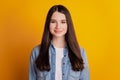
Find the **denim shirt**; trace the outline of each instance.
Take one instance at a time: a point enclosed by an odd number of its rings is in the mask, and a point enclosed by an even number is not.
[[[56,52],[54,47],[51,42],[49,49],[49,57],[50,57],[49,59],[51,68],[50,71],[42,71],[38,70],[35,64],[35,61],[39,54],[39,50],[40,46],[37,46],[33,48],[30,58],[29,65],[29,80],[55,80],[55,66],[56,56]],[[63,53],[64,57],[62,59],[62,80],[90,80],[89,71],[88,63],[87,60],[86,56],[85,51],[84,49],[80,47],[81,55],[84,61],[84,69],[81,71],[73,71],[72,68],[68,55],[68,50],[67,45],[64,49],[64,53],[63,51],[64,55]]]

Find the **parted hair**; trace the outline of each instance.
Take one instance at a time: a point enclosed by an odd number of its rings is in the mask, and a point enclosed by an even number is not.
[[[49,71],[51,69],[49,61],[49,49],[50,43],[52,39],[52,34],[50,32],[49,27],[52,14],[56,11],[57,11],[65,15],[67,23],[67,33],[65,35],[65,40],[67,44],[68,48],[68,55],[72,68],[72,70],[77,71],[82,71],[84,69],[84,65],[83,58],[82,59],[80,48],[78,43],[76,37],[73,24],[72,19],[70,13],[66,7],[62,5],[55,5],[53,6],[52,6],[48,12],[48,14],[47,14],[45,23],[44,30],[41,43],[40,45],[39,54],[35,62],[37,67],[40,71]]]

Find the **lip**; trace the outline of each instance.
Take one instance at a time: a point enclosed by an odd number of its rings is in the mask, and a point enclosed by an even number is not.
[[[61,33],[63,31],[61,30],[55,30],[55,33]]]

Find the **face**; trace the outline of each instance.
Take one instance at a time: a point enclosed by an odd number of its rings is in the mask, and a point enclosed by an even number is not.
[[[55,11],[51,17],[50,26],[49,25],[50,29],[50,33],[54,36],[52,37],[64,37],[67,31],[67,25],[66,18],[64,14],[56,11],[56,13]]]

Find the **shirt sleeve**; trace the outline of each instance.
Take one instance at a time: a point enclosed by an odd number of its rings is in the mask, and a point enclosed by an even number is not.
[[[35,53],[36,55],[35,49],[33,49],[30,56],[29,65],[29,80],[37,80],[36,77],[35,62]]]
[[[88,63],[85,50],[82,48],[81,49],[81,53],[84,63],[84,69],[81,71],[80,80],[90,80],[90,76]]]

